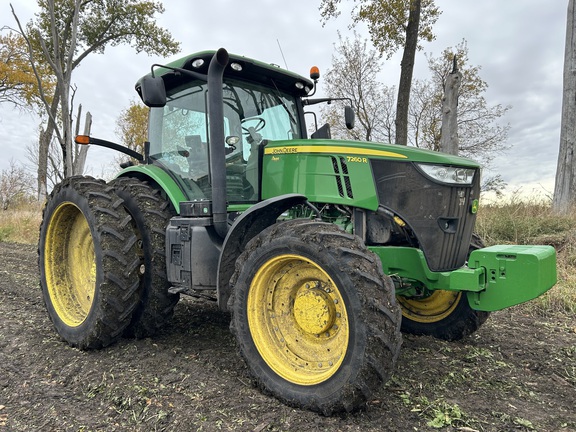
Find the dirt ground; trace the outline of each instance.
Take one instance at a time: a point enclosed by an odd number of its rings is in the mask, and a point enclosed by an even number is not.
[[[252,431],[423,431],[436,429],[462,431],[576,431],[576,317],[564,315],[545,317],[526,316],[525,308],[515,308],[495,313],[477,333],[462,341],[449,343],[426,337],[405,336],[402,351],[394,377],[365,411],[349,415],[326,417],[288,407],[254,388],[245,366],[237,353],[228,326],[230,318],[211,303],[184,299],[178,304],[173,324],[162,334],[152,339],[124,340],[104,350],[84,352],[71,348],[59,339],[46,314],[38,283],[35,247],[0,242],[0,431],[162,431],[229,430]]]

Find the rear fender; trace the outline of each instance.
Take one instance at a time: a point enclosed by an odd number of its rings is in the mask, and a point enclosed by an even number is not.
[[[228,310],[228,301],[230,296],[231,288],[229,282],[235,270],[235,263],[237,258],[243,251],[247,243],[260,232],[266,228],[274,224],[280,215],[289,209],[297,205],[307,203],[306,196],[298,194],[287,194],[265,200],[251,207],[240,215],[229,230],[228,234],[223,244],[218,265],[218,273],[217,294],[219,307],[223,310]]]
[[[151,181],[157,185],[165,194],[178,214],[180,213],[179,204],[183,201],[187,201],[187,198],[181,189],[172,177],[165,170],[153,165],[139,165],[129,167],[120,172],[117,177],[134,177],[144,181]]]

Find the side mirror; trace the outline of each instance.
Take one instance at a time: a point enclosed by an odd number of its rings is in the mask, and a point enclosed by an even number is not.
[[[144,104],[149,107],[162,107],[166,105],[166,92],[163,79],[160,77],[154,77],[147,75],[140,79],[137,84],[136,88]]]
[[[355,120],[355,113],[351,106],[345,106],[345,122],[346,126],[349,130],[354,128]]]

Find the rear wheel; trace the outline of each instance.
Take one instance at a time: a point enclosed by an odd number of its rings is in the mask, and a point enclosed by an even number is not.
[[[139,290],[139,301],[131,322],[125,332],[125,336],[140,338],[148,337],[154,335],[171,319],[175,306],[179,300],[179,294],[172,294],[167,291],[170,287],[166,272],[165,246],[166,228],[173,213],[170,208],[170,202],[161,197],[159,192],[146,183],[134,178],[117,178],[109,184],[114,187],[116,194],[124,200],[124,206],[132,217],[133,228],[138,240],[139,252],[144,265]]]
[[[140,262],[137,252],[137,240],[131,225],[131,219],[122,206],[122,201],[114,192],[113,188],[100,181],[85,177],[72,177],[55,187],[44,209],[39,241],[39,267],[42,292],[50,318],[61,337],[71,345],[82,349],[99,348],[110,344],[121,337],[123,331],[129,324],[138,299],[139,272]]]
[[[410,297],[398,296],[397,299],[402,309],[402,332],[417,335],[427,335],[446,340],[458,340],[475,332],[489,318],[489,312],[473,310],[469,305],[467,295],[461,291],[451,291],[437,290],[420,297]],[[482,240],[474,233],[469,252],[484,247]]]
[[[233,314],[231,327],[236,336],[240,350],[259,386],[289,404],[328,414],[337,411],[350,411],[360,408],[392,373],[399,351],[401,340],[399,329],[400,311],[395,302],[393,283],[383,273],[378,259],[366,249],[360,239],[344,232],[332,224],[305,220],[295,220],[277,224],[265,230],[248,243],[245,252],[237,259],[236,272],[230,281],[235,288],[229,304]]]

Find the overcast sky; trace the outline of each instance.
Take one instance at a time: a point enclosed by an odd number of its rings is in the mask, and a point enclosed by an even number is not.
[[[468,44],[470,65],[481,65],[480,76],[490,85],[486,97],[488,103],[513,106],[502,122],[511,124],[508,143],[512,148],[493,163],[493,173],[500,173],[509,184],[509,189],[520,187],[526,192],[552,193],[558,153],[567,0],[436,0],[436,4],[443,12],[435,27],[436,41],[424,44],[423,50],[417,54],[415,78],[427,79],[426,53],[438,56],[445,47],[454,46],[466,38]],[[269,0],[236,1],[232,0],[191,1],[164,0],[165,13],[158,17],[158,24],[168,29],[182,45],[181,55],[203,50],[224,47],[230,52],[277,64],[307,77],[311,65],[317,65],[323,70],[330,68],[334,42],[338,41],[338,30],[344,36],[351,35],[349,13],[322,26],[318,10],[320,0],[294,0],[288,3]],[[139,77],[148,72],[151,64],[174,59],[162,59],[136,53],[129,47],[108,48],[104,55],[92,55],[84,61],[72,78],[78,89],[75,101],[93,114],[92,136],[117,141],[114,130],[117,117],[135,96],[134,84]],[[0,105],[0,171],[8,166],[10,159],[26,162],[25,146],[36,143],[38,120],[7,105]],[[98,176],[105,169],[110,169],[116,154],[110,150],[92,148],[89,153],[90,174]],[[381,81],[390,86],[398,86],[400,53],[386,61]],[[12,3],[21,20],[27,21],[35,11],[35,0],[16,0]],[[8,0],[0,0],[0,24],[15,27]],[[360,27],[360,34],[368,34]]]

